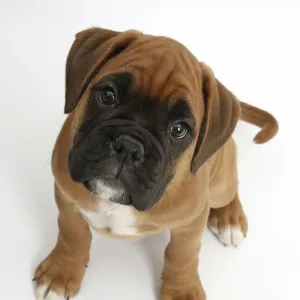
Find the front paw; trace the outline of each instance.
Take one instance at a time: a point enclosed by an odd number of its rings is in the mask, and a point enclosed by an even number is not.
[[[171,286],[168,284],[164,282],[162,286],[160,300],[205,300],[206,296],[201,283],[199,279],[192,285],[187,287],[186,285],[181,287],[179,286]]]
[[[37,268],[34,275],[34,280],[36,284],[35,288],[36,300],[64,300],[74,296],[79,292],[81,285],[82,280],[85,270],[85,265],[71,262],[56,255],[50,254]]]
[[[225,247],[231,244],[235,246],[235,247],[239,246],[246,236],[247,235],[248,225],[247,218],[244,212],[241,204],[238,198],[226,206],[216,209],[211,209],[210,212],[208,222],[208,226],[212,233],[222,242]]]

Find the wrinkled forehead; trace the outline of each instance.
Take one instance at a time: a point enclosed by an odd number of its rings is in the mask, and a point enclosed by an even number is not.
[[[117,73],[127,72],[132,74],[132,79],[135,90],[150,97],[165,100],[172,102],[178,99],[184,99],[190,103],[194,102],[199,92],[199,71],[197,61],[187,49],[176,41],[162,37],[144,36],[132,44],[116,57],[109,61],[95,79],[99,81],[101,77]]]

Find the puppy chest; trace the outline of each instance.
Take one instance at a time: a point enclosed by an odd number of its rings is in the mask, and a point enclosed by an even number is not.
[[[132,207],[103,201],[99,203],[97,211],[91,211],[80,208],[79,209],[82,215],[89,224],[92,227],[96,230],[108,232],[114,235],[123,236],[134,236],[138,235],[138,231],[136,225],[136,218],[133,211]]]

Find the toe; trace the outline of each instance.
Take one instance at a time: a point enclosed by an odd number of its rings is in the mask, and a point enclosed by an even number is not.
[[[214,235],[218,235],[219,234],[219,230],[218,227],[213,227],[215,226],[208,225],[209,228]]]
[[[212,228],[217,229],[218,227],[218,222],[219,224],[218,220],[218,217],[214,215],[210,215],[209,219],[208,220],[208,226]]]
[[[49,290],[49,285],[43,284],[45,285],[37,285],[35,291],[36,299],[39,300],[43,300],[47,294],[48,288]]]
[[[242,233],[243,231],[244,236],[246,236],[248,231],[248,223],[247,219],[245,215],[243,215],[239,217],[239,222],[241,229]]]
[[[35,290],[36,300],[65,300],[64,290],[63,292],[63,290],[57,291],[59,290],[54,290],[52,284],[50,283],[45,283],[43,284],[37,284]]]
[[[236,247],[240,245],[244,238],[244,233],[242,231],[240,226],[234,226],[232,227],[231,228],[231,242],[235,247],[236,245]]]
[[[231,240],[231,231],[230,226],[227,226],[219,228],[219,233],[218,237],[223,244],[227,246],[228,245],[230,244]]]
[[[53,263],[49,260],[47,259],[43,261],[36,269],[34,275],[34,281],[37,280],[39,280],[47,271],[51,265]]]
[[[46,297],[43,299],[48,300],[65,300],[65,298],[63,294],[64,293],[60,293],[60,294],[55,292],[51,290],[50,290]]]

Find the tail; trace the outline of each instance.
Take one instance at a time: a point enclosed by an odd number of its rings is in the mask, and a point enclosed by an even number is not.
[[[241,113],[240,119],[246,122],[254,125],[261,128],[260,132],[256,135],[253,141],[258,144],[260,144],[264,143],[268,141],[274,137],[278,131],[278,123],[276,119],[270,114],[267,112],[256,107],[250,105],[246,103],[240,101]]]

